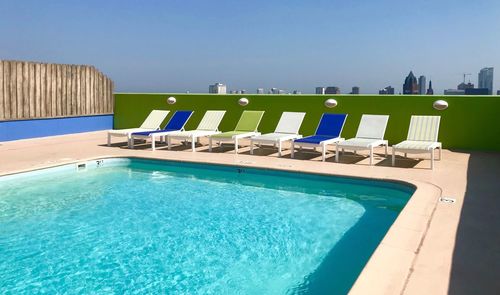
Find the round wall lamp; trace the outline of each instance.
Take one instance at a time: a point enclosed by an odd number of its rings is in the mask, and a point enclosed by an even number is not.
[[[174,97],[170,97],[167,99],[167,103],[170,104],[175,104],[176,102],[176,98]]]
[[[337,106],[338,102],[334,99],[330,98],[330,99],[325,100],[324,105],[328,108],[332,108]]]
[[[248,99],[243,97],[244,98],[240,98],[238,101],[238,104],[242,106],[244,106],[248,105],[249,101]]]
[[[448,103],[446,101],[442,100],[438,100],[433,103],[433,108],[437,110],[444,110],[448,108]]]

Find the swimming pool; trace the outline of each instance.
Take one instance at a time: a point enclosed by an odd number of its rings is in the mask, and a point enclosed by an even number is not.
[[[250,168],[123,158],[92,161],[8,176],[0,177],[0,292],[27,293],[37,292],[86,293],[113,292],[215,294],[281,294],[285,293],[318,294],[342,294],[348,291],[371,255],[415,189],[398,183],[255,169]]]

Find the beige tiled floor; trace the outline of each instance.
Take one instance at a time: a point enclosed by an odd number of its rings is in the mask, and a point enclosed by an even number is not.
[[[349,154],[341,158],[341,163],[335,163],[331,152],[326,162],[320,162],[320,153],[297,153],[297,159],[290,159],[288,150],[284,152],[284,157],[278,158],[275,149],[259,149],[252,157],[248,147],[241,148],[238,155],[234,155],[232,147],[217,148],[210,154],[205,146],[198,146],[196,153],[192,153],[187,146],[178,146],[169,151],[161,147],[153,153],[146,145],[138,144],[135,150],[130,150],[120,143],[107,147],[104,131],[53,137],[0,143],[0,175],[100,157],[142,157],[269,168],[276,169],[372,178],[401,180],[417,185],[418,189],[396,221],[368,263],[352,290],[354,294],[500,294],[500,250],[500,219],[498,214],[500,207],[499,189],[500,171],[500,153],[443,151],[443,161],[437,161],[434,170],[429,170],[429,160],[398,159],[398,167],[390,167],[390,159],[384,159],[382,153],[376,157],[375,166],[369,166],[367,158]],[[437,201],[441,195],[456,198],[456,203],[448,204]]]

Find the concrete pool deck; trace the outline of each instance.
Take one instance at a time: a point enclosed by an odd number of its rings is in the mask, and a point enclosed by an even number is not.
[[[148,147],[140,144],[133,150],[129,150],[120,142],[107,148],[105,131],[41,138],[0,143],[0,175],[13,173],[98,158],[113,157],[137,157],[246,166],[304,172],[406,181],[417,186],[417,190],[381,243],[351,290],[354,294],[500,294],[500,213],[500,153],[466,152],[443,150],[443,160],[435,162],[435,170],[428,170],[429,160],[420,161],[411,159],[398,158],[397,167],[390,167],[390,159],[385,159],[378,154],[375,158],[375,166],[369,166],[367,158],[349,154],[341,158],[341,163],[334,163],[333,154],[329,152],[327,162],[321,162],[320,153],[297,153],[297,159],[290,159],[289,150],[285,150],[283,158],[277,158],[277,149],[255,149],[255,155],[249,155],[249,147],[240,148],[240,154],[234,155],[232,147],[216,148],[213,153],[208,153],[208,146],[199,146],[196,153],[192,153],[189,146],[178,146],[169,151],[160,146],[154,153]],[[438,201],[441,196],[455,199],[456,203],[446,203]]]

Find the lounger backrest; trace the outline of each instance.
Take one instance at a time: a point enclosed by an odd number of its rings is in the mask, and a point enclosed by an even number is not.
[[[301,125],[305,115],[305,113],[301,112],[283,112],[281,117],[276,128],[275,132],[278,133],[294,134],[298,134]]]
[[[207,110],[201,121],[196,129],[197,130],[217,131],[221,121],[224,116],[226,112],[227,111],[213,111],[209,110],[208,112]]]
[[[319,123],[315,134],[318,135],[334,137],[340,137],[341,133],[347,117],[347,114],[332,114],[324,113],[321,118]]]
[[[383,139],[386,129],[389,118],[389,115],[371,115],[363,114],[356,134],[356,138],[379,139]]]
[[[415,116],[415,115],[411,117],[411,119],[407,139],[415,141],[426,141],[437,142],[438,138],[439,129],[440,121],[440,116]]]
[[[257,131],[257,129],[263,116],[264,112],[265,111],[244,111],[241,116],[236,126],[235,131],[253,132]]]
[[[167,130],[183,130],[184,127],[187,122],[193,113],[193,111],[176,111],[167,124],[164,129]]]
[[[167,116],[169,112],[170,111],[162,110],[153,110],[148,116],[145,120],[140,127],[140,128],[145,129],[151,129],[156,130],[154,129],[159,129],[161,124]]]

